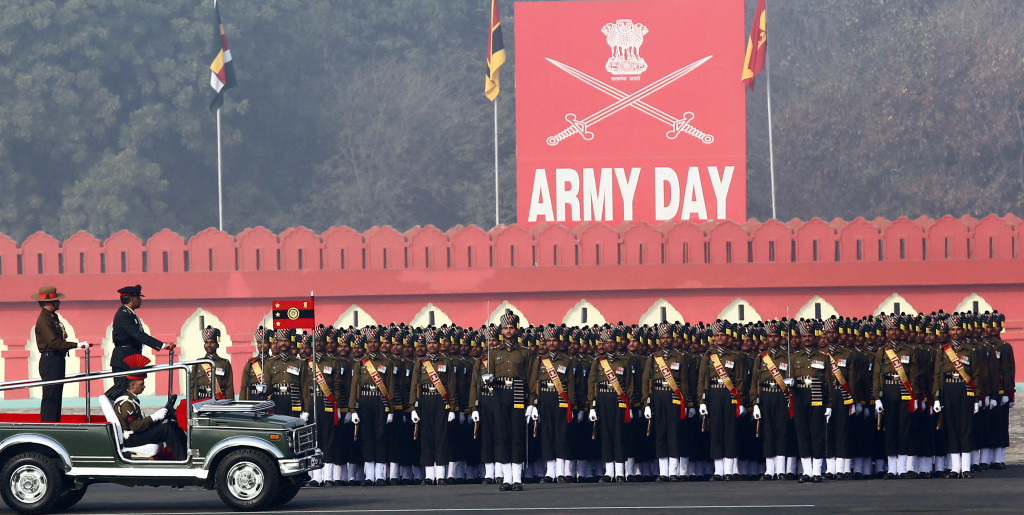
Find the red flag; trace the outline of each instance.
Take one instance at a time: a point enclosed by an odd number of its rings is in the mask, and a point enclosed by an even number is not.
[[[755,76],[764,68],[767,44],[766,25],[765,0],[759,0],[755,12],[747,47],[741,78],[748,88],[753,89],[754,85]]]
[[[488,46],[487,63],[487,76],[485,82],[485,96],[492,101],[495,100],[499,93],[500,87],[498,71],[501,65],[505,62],[506,54],[504,49],[497,4],[497,0],[492,0],[492,4]]]
[[[273,301],[272,308],[274,329],[310,328],[311,329],[315,327],[314,305],[312,297],[308,300],[281,300]]]

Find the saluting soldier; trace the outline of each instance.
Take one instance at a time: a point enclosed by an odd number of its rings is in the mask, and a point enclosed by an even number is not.
[[[67,341],[67,334],[63,325],[56,313],[65,294],[59,293],[55,287],[44,285],[32,299],[37,301],[42,310],[37,318],[34,330],[37,346],[40,354],[39,363],[39,373],[42,380],[56,380],[65,378],[65,361],[69,350],[77,348],[87,348],[89,344],[85,342],[76,343]],[[40,422],[60,422],[62,400],[63,384],[43,386],[40,410]]]
[[[208,325],[202,332],[203,343],[205,354],[203,358],[212,360],[214,363],[213,367],[205,363],[193,366],[191,371],[192,381],[190,388],[190,397],[193,401],[213,399],[234,399],[233,375],[230,361],[217,354],[220,338],[220,330]]]
[[[308,421],[309,415],[308,410],[303,403],[302,387],[305,366],[302,360],[292,356],[295,351],[293,331],[286,329],[278,329],[275,336],[276,345],[274,358],[270,360],[267,369],[268,380],[270,385],[271,399],[275,404],[274,413],[280,415],[296,416]]]
[[[710,480],[736,479],[739,444],[737,428],[737,421],[746,411],[748,388],[746,384],[749,375],[745,369],[746,361],[738,351],[727,348],[730,339],[726,333],[728,322],[717,319],[710,327],[713,349],[703,357],[699,373],[697,396],[700,402],[699,413],[707,418],[707,429],[710,439],[710,457],[714,463],[714,474]]]
[[[542,333],[543,349],[532,361],[528,380],[530,395],[531,417],[539,427],[541,452],[541,458],[545,463],[545,474],[543,479],[544,483],[566,482],[567,469],[566,464],[571,457],[568,439],[569,421],[573,419],[573,401],[575,394],[573,363],[569,356],[562,352],[562,333],[559,327],[545,327]]]
[[[456,373],[453,359],[440,353],[438,337],[435,331],[429,329],[425,335],[425,355],[418,359],[413,363],[409,394],[410,403],[413,407],[411,414],[412,423],[417,426],[421,463],[424,467],[425,475],[424,485],[445,485],[447,476],[445,469],[449,462],[448,449],[448,432],[457,415],[458,407],[456,384]]]
[[[681,430],[681,422],[687,418],[686,400],[688,396],[688,387],[682,352],[673,348],[672,325],[663,322],[657,328],[658,348],[647,360],[644,367],[642,381],[644,406],[643,410],[644,416],[653,426],[655,455],[658,460],[658,481],[678,480],[679,460],[681,456],[679,434]]]
[[[271,358],[271,351],[273,343],[273,332],[266,330],[263,326],[259,326],[254,335],[254,339],[257,350],[257,355],[249,359],[243,369],[239,396],[239,400],[269,400],[269,395],[265,373],[267,363]]]
[[[386,466],[388,460],[385,427],[394,421],[393,403],[395,388],[395,375],[392,371],[392,362],[380,352],[380,329],[376,327],[369,327],[363,330],[366,351],[363,356],[352,363],[353,371],[350,387],[349,402],[349,409],[352,414],[351,420],[357,427],[363,455],[365,479],[362,486],[385,486]]]

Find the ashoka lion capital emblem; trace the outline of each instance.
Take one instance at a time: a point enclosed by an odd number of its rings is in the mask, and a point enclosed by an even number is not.
[[[620,19],[613,23],[608,23],[602,27],[602,32],[606,37],[606,41],[613,55],[606,61],[606,70],[613,75],[641,75],[647,68],[647,64],[643,58],[639,56],[639,50],[643,42],[644,37],[648,32],[648,28],[643,24],[635,23],[630,19]]]

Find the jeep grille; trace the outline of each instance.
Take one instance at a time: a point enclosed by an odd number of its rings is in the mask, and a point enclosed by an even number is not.
[[[296,454],[302,454],[315,449],[316,445],[314,438],[314,425],[306,425],[293,430],[293,437],[292,441],[293,445],[293,449]]]

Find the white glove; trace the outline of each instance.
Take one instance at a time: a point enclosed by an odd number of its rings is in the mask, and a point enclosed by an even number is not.
[[[860,404],[856,402],[853,406],[855,414],[860,414],[864,411],[864,407]]]
[[[832,414],[832,410],[829,406],[829,408],[826,408],[824,414],[826,419],[826,423],[829,421]]]
[[[644,417],[647,419],[651,419],[652,417],[652,411],[650,407],[651,406],[645,406],[643,410]]]
[[[1005,395],[1003,395],[1000,400],[1001,404],[1005,405],[1009,403],[1009,397]]]
[[[851,405],[849,409],[849,415],[852,416],[855,414],[856,410],[856,404],[852,405]]]
[[[167,408],[160,408],[149,417],[155,422],[161,421],[166,418],[167,412]]]
[[[450,423],[454,421],[456,416],[457,415],[453,412],[449,412],[448,415],[448,420],[446,420]]]
[[[164,343],[160,350],[172,350],[176,348],[176,344],[172,343]]]
[[[696,409],[692,408],[687,408],[687,417],[694,417],[696,414]]]
[[[983,401],[982,403],[982,407],[986,407],[989,406],[990,401],[990,397],[989,396],[985,396]]]
[[[352,414],[351,412],[351,420],[353,424],[358,425],[360,421],[360,417],[359,417],[358,413],[353,412]]]
[[[974,403],[974,408],[973,412],[976,414],[979,412],[980,408],[980,401],[978,401]]]
[[[708,410],[706,404],[703,403],[699,405],[699,410],[700,415],[704,416],[708,415]]]
[[[478,411],[474,410],[471,414],[470,416],[471,420],[475,423],[478,423],[480,420],[480,416]]]
[[[1012,408],[1015,406],[1015,401],[1011,401],[1010,403],[1009,401],[1009,407]]]
[[[539,417],[539,412],[535,405],[531,405],[527,406],[525,415],[528,420],[537,420]]]
[[[940,402],[939,400],[935,400],[933,404],[933,410],[936,414],[937,413],[941,412],[942,407]]]
[[[884,407],[882,402],[881,399],[879,399],[875,401],[875,408],[877,413],[884,413]]]
[[[753,417],[756,421],[761,419],[761,412],[759,408],[759,405],[754,405],[753,410]]]
[[[998,404],[997,400],[995,399],[990,399],[989,402],[989,408],[995,408]]]
[[[309,413],[307,412],[301,412],[299,418],[303,420],[303,422],[308,422],[309,417]]]
[[[577,411],[577,415],[576,419],[577,423],[582,423],[584,419],[586,413],[582,410]]]
[[[747,413],[745,406],[743,405],[739,405],[738,408],[740,416],[742,416]]]
[[[348,423],[352,422],[352,417],[353,413],[345,413],[344,420],[343,418],[343,423]]]
[[[911,401],[909,405],[911,413],[912,412],[916,412],[918,409],[918,401]]]
[[[420,422],[420,416],[419,416],[417,411],[413,410],[411,413],[411,421],[415,424]]]
[[[389,424],[393,422],[394,418],[394,414],[392,413],[388,413],[386,419],[386,424]]]
[[[258,384],[253,386],[258,394],[263,394],[265,393],[267,389],[265,384]]]
[[[466,423],[468,419],[468,415],[466,413],[462,412],[461,414],[460,412],[460,424],[464,424]]]
[[[591,422],[596,422],[598,419],[597,414],[595,409],[591,409],[589,412],[589,417],[588,417]]]
[[[77,343],[77,348],[80,349],[86,349],[90,347],[90,344],[86,341],[81,341]]]

